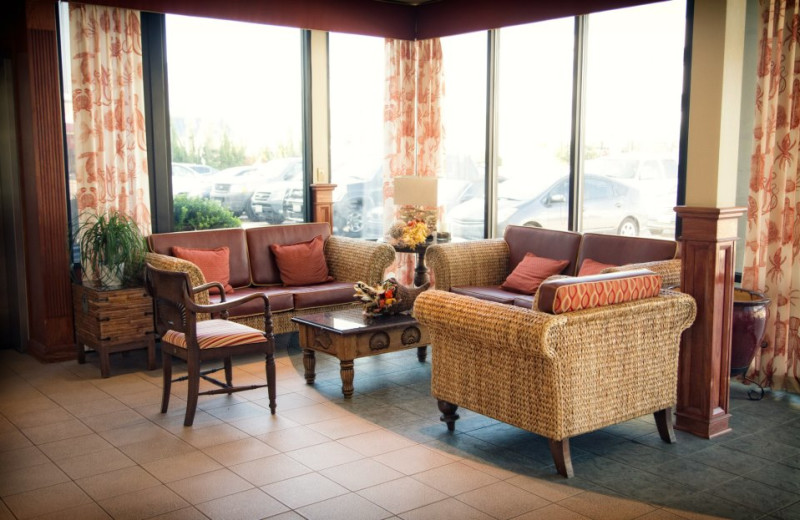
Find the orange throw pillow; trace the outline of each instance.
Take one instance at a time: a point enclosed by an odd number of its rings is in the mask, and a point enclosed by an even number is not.
[[[586,258],[582,263],[578,272],[578,276],[584,276],[588,275],[601,274],[601,270],[611,267],[618,267],[614,264],[607,264],[599,262],[589,258]]]
[[[230,251],[228,247],[221,247],[214,249],[195,249],[172,246],[172,253],[175,257],[192,262],[199,267],[207,283],[208,282],[218,282],[222,284],[227,294],[235,292],[229,282],[230,278],[230,274],[229,259]],[[214,294],[219,294],[219,290],[215,287],[209,288],[209,293]]]
[[[298,286],[318,284],[334,280],[330,275],[324,255],[324,242],[322,236],[318,235],[311,240],[294,244],[284,245],[271,244],[269,247],[275,257],[282,281],[285,286]]]
[[[550,276],[560,273],[569,263],[567,260],[556,260],[537,256],[529,252],[500,286],[504,289],[531,295],[535,293],[541,283]]]

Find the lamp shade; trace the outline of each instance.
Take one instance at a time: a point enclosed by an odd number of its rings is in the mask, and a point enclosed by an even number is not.
[[[434,207],[438,205],[437,193],[438,179],[433,177],[405,176],[394,178],[394,203],[397,205],[408,205]]]

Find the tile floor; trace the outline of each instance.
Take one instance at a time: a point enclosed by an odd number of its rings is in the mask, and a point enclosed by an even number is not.
[[[800,396],[776,393],[759,402],[748,401],[743,386],[734,384],[731,403],[733,432],[709,441],[678,432],[678,444],[661,443],[651,417],[645,417],[572,439],[575,478],[566,481],[555,473],[545,439],[462,409],[454,434],[447,433],[429,391],[430,363],[418,363],[415,350],[356,360],[354,397],[349,401],[341,397],[338,361],[318,354],[316,385],[308,387],[303,379],[302,356],[294,337],[283,337],[277,353],[278,415],[268,415],[265,389],[226,396],[202,397],[194,427],[182,427],[185,385],[175,384],[169,414],[159,414],[161,370],[146,371],[143,351],[112,356],[112,378],[100,379],[97,355],[90,354],[84,366],[73,361],[46,365],[13,350],[0,350],[0,518],[100,519],[198,519],[386,519],[667,519],[719,517],[738,518],[800,519]],[[235,363],[234,381],[264,381],[263,362],[253,357]]]

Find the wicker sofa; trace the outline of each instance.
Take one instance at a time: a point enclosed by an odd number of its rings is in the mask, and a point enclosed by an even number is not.
[[[228,301],[256,293],[264,293],[269,298],[274,334],[296,331],[298,326],[290,320],[295,315],[346,308],[356,304],[353,286],[357,280],[375,284],[382,280],[385,270],[394,262],[395,252],[391,245],[333,236],[327,223],[306,223],[300,224],[266,226],[153,234],[147,240],[150,251],[145,259],[153,266],[162,269],[188,272],[193,286],[199,286],[207,281],[199,267],[190,261],[173,257],[173,247],[208,249],[225,247],[229,249],[230,283],[234,293],[225,295]],[[269,246],[273,244],[288,245],[311,240],[320,234],[324,242],[324,257],[332,281],[306,286],[284,286],[275,258]],[[229,319],[259,329],[264,328],[263,305],[260,311],[253,305],[243,305],[232,311]],[[221,296],[204,291],[196,295],[197,303],[206,304],[220,302]]]
[[[453,431],[458,405],[548,438],[557,471],[567,478],[573,475],[568,438],[654,412],[659,432],[663,440],[673,443],[671,408],[676,402],[678,358],[681,332],[692,324],[697,307],[691,296],[660,289],[660,279],[654,296],[638,300],[558,313],[553,303],[542,303],[553,288],[570,291],[588,283],[609,283],[610,279],[642,275],[642,270],[545,281],[539,289],[533,309],[478,299],[440,290],[425,291],[415,300],[414,315],[429,329],[433,348],[431,387],[448,428]]]
[[[604,272],[615,272],[646,268],[661,275],[664,287],[680,285],[680,264],[678,243],[674,241],[589,233],[583,234],[572,232],[522,226],[507,226],[503,238],[431,245],[426,252],[425,260],[434,275],[436,289],[454,292],[472,297],[530,308],[533,301],[533,295],[521,294],[503,289],[501,285],[529,251],[540,257],[569,261],[561,275],[575,276],[586,259],[614,266],[606,268]]]

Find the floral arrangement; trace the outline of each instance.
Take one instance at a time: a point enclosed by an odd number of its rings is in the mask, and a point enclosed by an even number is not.
[[[391,242],[396,245],[404,246],[409,248],[413,248],[425,242],[430,234],[430,231],[426,223],[417,219],[411,219],[406,223],[399,221],[394,223],[391,227],[388,234]]]
[[[397,314],[411,309],[416,298],[421,292],[429,288],[429,283],[416,287],[407,287],[400,284],[392,276],[377,286],[371,286],[361,281],[354,283],[355,294],[364,304],[364,315],[375,316]]]

